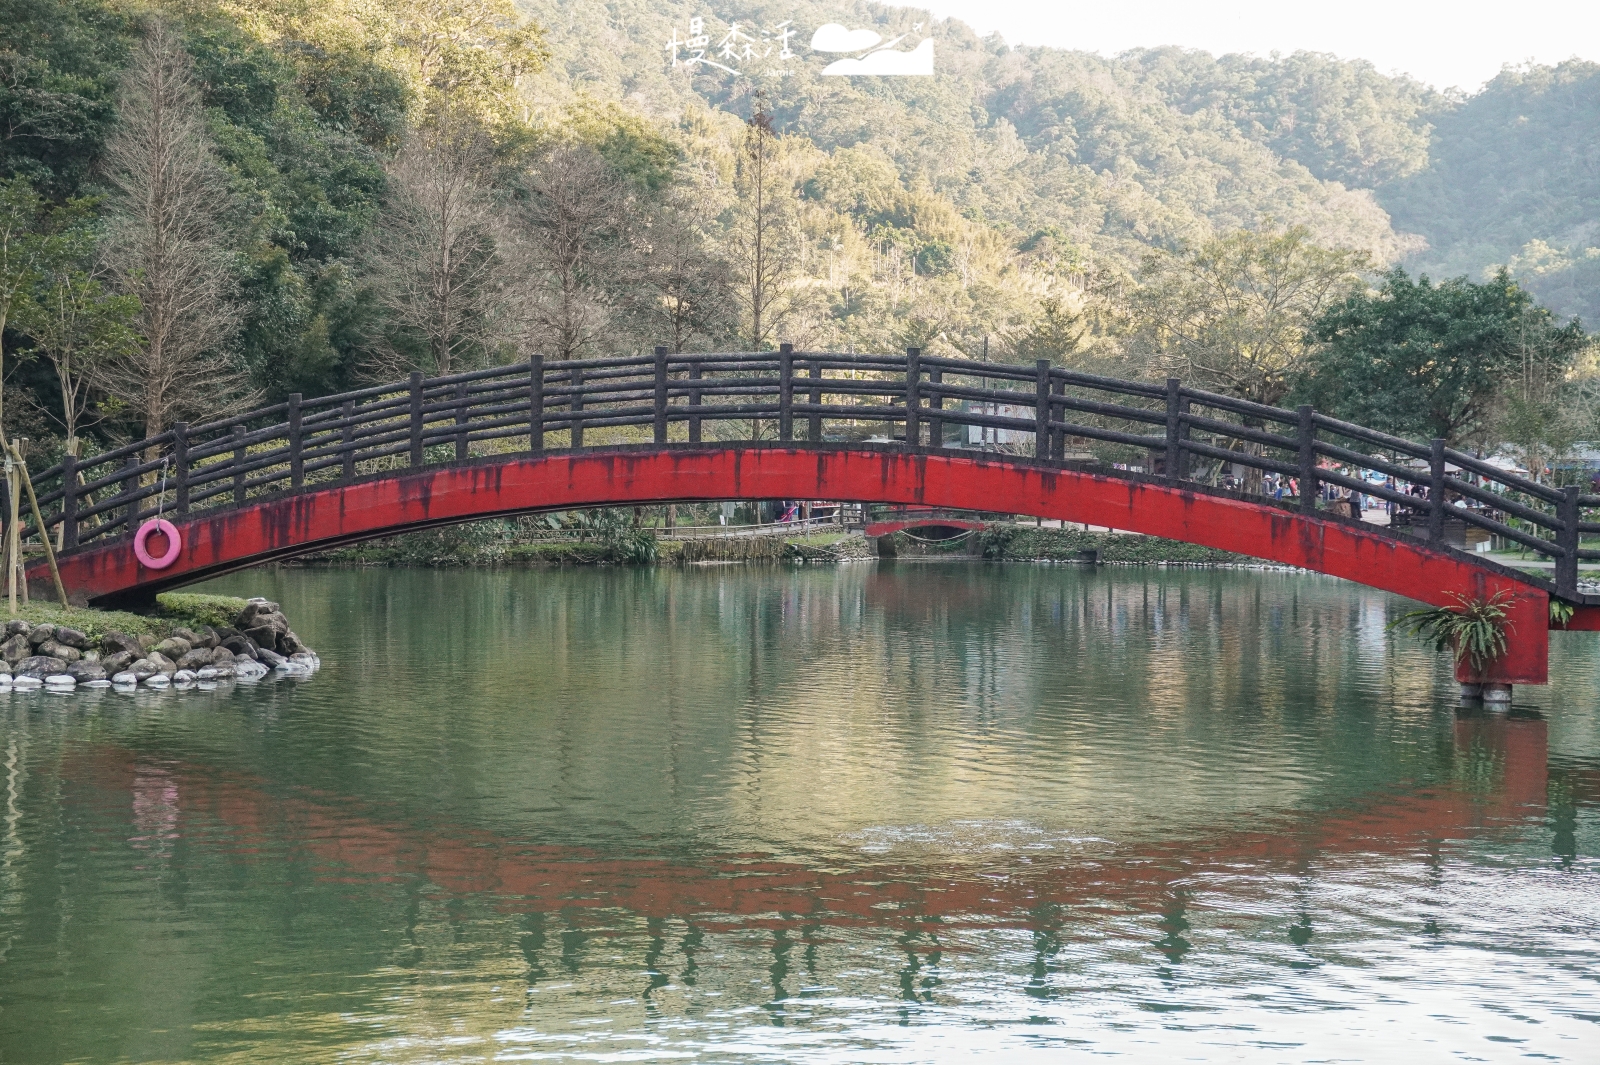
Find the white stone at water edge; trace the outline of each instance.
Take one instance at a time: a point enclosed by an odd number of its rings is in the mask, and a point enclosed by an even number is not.
[[[13,678],[13,686],[17,689],[35,689],[43,686],[43,682],[37,678],[25,676],[19,676]]]
[[[193,684],[196,680],[197,676],[193,671],[185,670],[179,670],[173,675],[172,680],[173,684],[177,686],[188,686]]]
[[[46,686],[54,688],[72,688],[76,687],[76,678],[67,674],[58,674],[47,676],[44,681]]]
[[[214,680],[219,674],[215,668],[210,666],[205,666],[200,669],[196,675],[198,680]]]
[[[80,686],[87,688],[104,688],[112,686],[112,681],[104,679],[96,679],[83,682]]]
[[[171,679],[164,674],[157,673],[146,678],[143,683],[148,687],[153,688],[168,688],[171,684]]]
[[[111,679],[112,684],[118,686],[127,686],[129,687],[137,685],[138,681],[136,674],[128,671],[116,673]]]

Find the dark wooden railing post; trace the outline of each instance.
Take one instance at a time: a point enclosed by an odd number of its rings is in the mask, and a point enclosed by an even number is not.
[[[1428,539],[1436,546],[1442,543],[1444,537],[1446,465],[1444,453],[1445,441],[1440,438],[1433,438],[1430,443],[1429,506],[1428,517]]]
[[[689,419],[689,443],[701,443],[701,419],[699,413],[701,401],[701,390],[693,384],[702,380],[702,365],[697,357],[691,363],[689,371],[689,380],[691,384],[689,395],[690,414]]]
[[[821,382],[823,377],[822,372],[821,359],[809,360],[808,377],[812,383],[808,396],[808,402],[814,406],[820,406],[823,398]],[[808,441],[813,444],[820,443],[822,436],[822,415],[814,410],[808,417]]]
[[[140,455],[136,453],[124,459],[124,474],[121,484],[121,491],[124,496],[132,497],[139,491],[140,479],[135,471],[140,464]],[[142,500],[135,498],[130,498],[126,508],[126,531],[130,535],[136,531]]]
[[[421,467],[424,463],[423,432],[424,425],[423,414],[423,374],[419,371],[412,371],[409,380],[410,389],[409,432],[410,453],[409,458],[411,467]]]
[[[580,415],[584,408],[582,392],[583,375],[581,367],[574,366],[570,372],[569,381],[572,391],[569,406],[571,416],[570,429],[570,446],[575,449],[583,447],[583,425]]]
[[[544,370],[542,354],[536,353],[530,357],[529,372],[529,416],[530,450],[537,453],[544,451]]]
[[[928,382],[936,388],[927,401],[927,408],[930,413],[928,419],[928,445],[933,448],[943,448],[944,421],[936,412],[943,410],[944,396],[936,390],[942,383],[942,371],[935,369],[928,372]]]
[[[779,416],[778,437],[780,441],[790,441],[793,437],[793,344],[784,343],[779,346]]]
[[[246,476],[243,468],[248,454],[247,447],[243,441],[247,431],[245,426],[237,424],[231,427],[231,435],[234,441],[233,452],[232,497],[235,506],[242,506],[246,503],[247,493],[245,485]]]
[[[354,400],[347,400],[342,404],[341,417],[342,424],[341,433],[341,482],[349,485],[355,478],[355,435],[356,427],[354,423],[355,405]]]
[[[1051,420],[1050,363],[1048,359],[1041,359],[1036,361],[1036,458],[1047,458],[1049,454],[1049,424]]]
[[[920,385],[921,381],[920,348],[908,347],[906,351],[906,441],[909,446],[916,447],[921,445],[920,406]]]
[[[288,396],[288,441],[290,456],[291,478],[291,488],[296,491],[304,486],[304,473],[301,394],[295,393]]]
[[[668,349],[663,346],[657,346],[654,350],[655,359],[654,368],[654,443],[659,444],[666,444],[668,435]]]
[[[1174,376],[1166,379],[1166,448],[1163,461],[1165,482],[1175,484],[1183,479],[1182,408],[1181,381]]]
[[[1579,526],[1581,510],[1579,504],[1580,489],[1576,486],[1563,487],[1563,495],[1558,507],[1559,527],[1557,531],[1557,542],[1560,552],[1555,561],[1555,581],[1557,594],[1566,597],[1575,597],[1577,593],[1579,550],[1581,538]]]
[[[1052,427],[1050,433],[1050,456],[1053,461],[1060,461],[1064,459],[1065,443],[1065,432],[1058,428]],[[1051,393],[1052,397],[1064,397],[1066,384],[1064,380],[1052,378]],[[1053,400],[1052,405],[1052,412],[1057,408]],[[1063,417],[1065,416],[1063,407]]]
[[[174,512],[180,516],[187,515],[189,508],[189,492],[188,475],[189,469],[187,431],[187,422],[175,422],[172,428],[173,446],[173,481],[175,488],[175,499]]]
[[[469,382],[458,382],[455,389],[455,423],[457,427],[454,440],[455,448],[455,460],[462,463],[470,457],[469,424]]]
[[[1315,448],[1315,427],[1313,406],[1303,405],[1298,408],[1299,509],[1310,514],[1317,510],[1317,498],[1320,493]]]
[[[76,471],[77,460],[70,449],[64,453],[61,461],[63,493],[61,507],[61,518],[62,524],[60,544],[62,550],[72,550],[78,546],[78,528],[77,517],[78,487]]]

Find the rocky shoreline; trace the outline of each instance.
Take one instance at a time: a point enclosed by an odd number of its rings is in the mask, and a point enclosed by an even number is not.
[[[61,691],[84,688],[209,688],[226,678],[254,681],[271,674],[308,675],[320,668],[320,658],[292,631],[278,604],[261,598],[250,599],[229,626],[174,627],[164,639],[151,635],[109,631],[95,638],[72,626],[14,620],[6,623],[0,649],[0,691],[44,688]]]

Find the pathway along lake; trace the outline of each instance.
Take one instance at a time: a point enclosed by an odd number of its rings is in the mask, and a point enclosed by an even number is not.
[[[210,587],[277,598],[325,664],[317,676],[207,693],[1,694],[4,806],[0,837],[0,1062],[36,1062],[949,1061],[983,1053],[996,1060],[1439,1061],[1539,1058],[1594,1063],[1600,1033],[1600,637],[1557,634],[1549,689],[1520,689],[1518,713],[1458,715],[1446,662],[1383,627],[1406,603],[1325,577],[1257,572],[887,563],[850,566],[474,571],[257,571]]]

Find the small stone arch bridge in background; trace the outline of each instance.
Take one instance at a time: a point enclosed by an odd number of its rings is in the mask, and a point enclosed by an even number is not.
[[[1571,605],[1570,629],[1600,629],[1600,597],[1578,591],[1578,562],[1600,554],[1579,544],[1600,498],[1536,483],[1434,442],[1420,445],[1319,414],[1259,405],[1167,382],[1126,381],[1055,369],[903,354],[866,356],[799,351],[786,347],[759,353],[653,354],[575,362],[542,360],[449,376],[406,380],[312,400],[300,398],[202,425],[178,424],[162,434],[82,460],[67,459],[34,478],[48,534],[60,543],[59,570],[70,597],[98,605],[139,605],[164,590],[267,562],[383,536],[497,516],[585,507],[738,499],[825,499],[1019,514],[1116,528],[1201,544],[1330,574],[1436,605],[1504,591],[1512,597],[1510,647],[1486,681],[1545,684],[1551,599]],[[1445,545],[1447,528],[1482,529],[1554,562],[1550,581]],[[1413,534],[1365,523],[1319,500],[1323,484],[1397,503]],[[178,528],[183,543],[174,563],[155,571],[136,560],[132,534],[158,513]],[[1259,489],[1263,474],[1297,482],[1299,498],[1271,498]],[[1223,464],[1245,472],[1237,491],[1215,488]],[[50,587],[46,563],[34,561],[27,576],[41,593]]]

